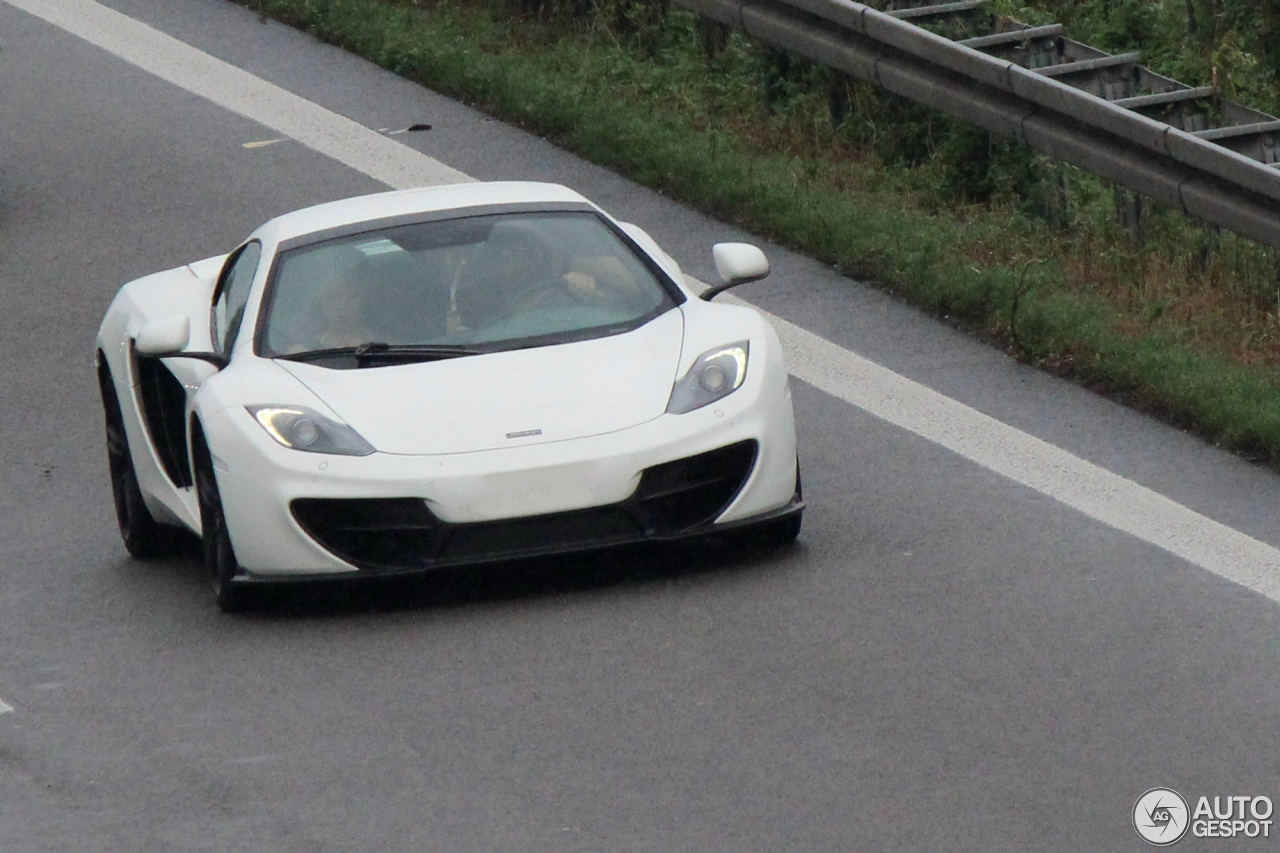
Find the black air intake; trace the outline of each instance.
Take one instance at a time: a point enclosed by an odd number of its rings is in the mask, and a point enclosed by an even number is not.
[[[294,517],[307,533],[335,555],[359,567],[375,569],[402,569],[431,566],[434,558],[435,543],[440,525],[421,498],[353,499],[308,499],[295,499],[291,505]]]
[[[725,509],[742,488],[754,467],[758,444],[752,439],[714,450],[645,469],[636,492],[628,502],[643,521],[651,535],[668,535],[709,523]]]

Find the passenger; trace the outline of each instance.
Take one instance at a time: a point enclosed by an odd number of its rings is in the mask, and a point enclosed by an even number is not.
[[[617,308],[631,308],[648,303],[650,298],[643,285],[615,255],[583,256],[571,259],[569,266],[574,272],[566,274],[566,279],[570,276],[582,276],[580,280],[569,279],[570,287],[576,297],[583,303],[600,307]]]
[[[607,263],[611,260],[623,276],[629,278],[629,273],[614,259],[586,259],[566,261],[535,235],[527,233],[507,233],[490,240],[476,257],[471,259],[463,273],[456,297],[465,327],[479,329],[495,322],[546,308],[565,307],[607,301],[607,296],[600,286],[591,260],[603,261],[608,273],[615,272]]]

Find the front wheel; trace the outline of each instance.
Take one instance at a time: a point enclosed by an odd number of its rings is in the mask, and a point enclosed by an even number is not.
[[[203,565],[211,586],[215,601],[220,610],[228,613],[242,610],[246,605],[246,591],[234,579],[240,571],[229,535],[211,457],[201,437],[197,437],[194,446],[196,486],[201,518],[201,550]]]

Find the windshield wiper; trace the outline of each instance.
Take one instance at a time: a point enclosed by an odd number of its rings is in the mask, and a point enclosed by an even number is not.
[[[321,361],[338,358],[354,357],[361,366],[368,361],[386,359],[393,360],[426,361],[482,354],[489,351],[454,345],[432,344],[390,344],[382,342],[369,342],[360,345],[319,349],[276,356],[282,359],[304,362]]]
[[[350,349],[352,354],[362,363],[366,360],[383,358],[421,360],[432,360],[482,354],[487,351],[457,345],[435,344],[390,344],[382,342],[369,342]]]

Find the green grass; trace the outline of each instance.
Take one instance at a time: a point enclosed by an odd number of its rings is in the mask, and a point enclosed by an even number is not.
[[[829,78],[822,69],[798,66],[735,35],[712,60],[702,54],[692,16],[671,12],[656,37],[652,25],[633,26],[617,9],[579,23],[564,14],[521,18],[496,1],[414,3],[377,0],[239,0],[246,5],[357,53],[399,74],[545,135],[557,144],[727,221],[831,263],[1004,346],[1017,356],[1088,384],[1252,457],[1280,463],[1280,386],[1271,353],[1280,350],[1272,254],[1226,235],[1208,256],[1191,251],[1204,232],[1175,216],[1152,214],[1149,246],[1135,250],[1108,220],[1109,197],[1091,177],[1070,171],[1073,227],[1055,227],[1025,195],[1001,191],[1063,174],[1056,166],[941,119],[935,120],[863,87],[850,87],[851,117],[836,129],[823,119]],[[939,170],[948,145],[960,164],[985,158],[984,187]],[[930,157],[894,163],[893,152],[908,150],[902,134],[915,133]],[[1239,271],[1261,269],[1256,282]]]

